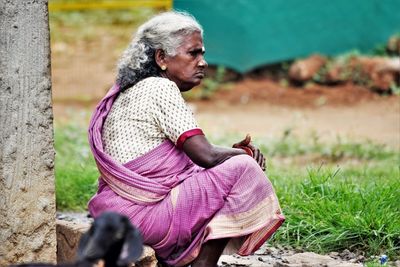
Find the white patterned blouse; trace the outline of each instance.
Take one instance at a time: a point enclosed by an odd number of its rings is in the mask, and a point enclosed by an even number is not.
[[[178,148],[182,147],[183,143],[188,137],[199,134],[203,134],[197,125],[192,112],[184,100],[176,84],[166,78],[154,77],[150,77],[139,82],[132,87],[119,94],[113,105],[111,110],[104,123],[102,137],[103,139],[104,151],[120,163],[125,163],[142,155],[153,149],[162,143],[167,139],[171,140]]]

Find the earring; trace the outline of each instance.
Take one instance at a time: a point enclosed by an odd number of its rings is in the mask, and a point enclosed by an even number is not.
[[[165,71],[167,68],[167,66],[163,65],[161,66],[161,70]]]

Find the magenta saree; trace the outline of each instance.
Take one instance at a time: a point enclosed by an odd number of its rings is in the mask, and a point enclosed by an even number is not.
[[[101,132],[104,121],[118,93],[118,87],[114,86],[98,106],[91,120],[89,131],[89,140],[100,174],[98,193],[89,201],[89,210],[92,216],[96,217],[104,211],[111,210],[124,214],[141,230],[145,243],[154,248],[158,256],[168,264],[174,266],[184,266],[197,257],[202,244],[208,240],[230,237],[231,241],[228,245],[231,251],[245,256],[258,249],[277,229],[284,221],[276,196],[270,182],[254,159],[246,155],[235,156],[210,169],[204,169],[194,164],[185,153],[168,140],[146,154],[122,165],[115,161],[103,151]]]

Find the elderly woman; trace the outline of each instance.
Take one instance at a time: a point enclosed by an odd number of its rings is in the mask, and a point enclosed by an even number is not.
[[[156,16],[141,26],[119,62],[116,83],[99,104],[92,118],[89,130],[89,141],[100,173],[98,193],[89,201],[89,211],[94,218],[105,211],[115,211],[125,215],[141,230],[145,243],[154,249],[160,261],[170,266],[215,266],[223,250],[246,256],[258,249],[284,221],[277,198],[270,182],[263,172],[265,161],[259,150],[251,144],[249,137],[230,148],[215,146],[209,143],[182,97],[181,92],[187,91],[200,84],[208,64],[204,61],[203,30],[197,21],[187,13],[167,12]]]

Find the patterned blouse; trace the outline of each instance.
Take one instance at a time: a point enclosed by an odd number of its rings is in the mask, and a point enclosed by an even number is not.
[[[197,125],[192,112],[186,104],[176,84],[166,78],[150,77],[139,82],[134,86],[119,94],[113,105],[111,110],[105,121],[102,132],[103,143],[105,152],[121,163],[125,163],[146,153],[158,146],[167,139],[171,140],[178,148],[182,147],[183,143],[188,137],[199,134],[203,134]]]

